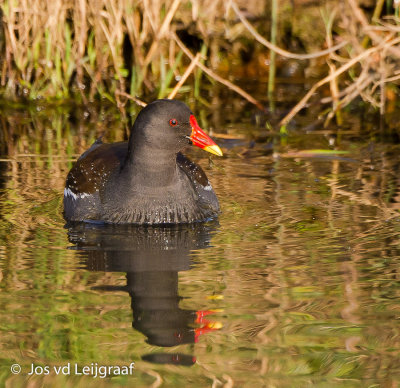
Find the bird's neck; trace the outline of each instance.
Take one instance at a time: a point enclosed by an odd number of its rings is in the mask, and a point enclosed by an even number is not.
[[[155,147],[150,147],[145,144],[133,146],[129,153],[126,161],[124,167],[132,181],[137,186],[153,188],[170,186],[176,184],[178,180],[178,172],[176,160],[176,154],[168,150]]]

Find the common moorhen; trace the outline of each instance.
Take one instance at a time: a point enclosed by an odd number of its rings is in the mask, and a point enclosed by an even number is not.
[[[146,224],[168,224],[189,223],[209,220],[216,217],[220,210],[218,200],[204,171],[180,152],[188,144],[192,144],[214,154],[222,156],[222,150],[201,129],[191,111],[184,103],[174,100],[162,99],[150,103],[139,113],[132,128],[128,142],[105,144],[99,139],[85,152],[80,157],[68,174],[64,194],[64,216],[67,221]]]

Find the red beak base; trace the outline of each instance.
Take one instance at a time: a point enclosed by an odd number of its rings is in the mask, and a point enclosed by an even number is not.
[[[200,128],[194,115],[190,115],[190,123],[192,128],[192,132],[190,138],[192,144],[196,146],[205,150],[206,151],[219,156],[222,156],[223,154],[219,146]]]

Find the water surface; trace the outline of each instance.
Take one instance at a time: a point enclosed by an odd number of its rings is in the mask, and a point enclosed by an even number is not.
[[[272,387],[396,387],[400,380],[400,289],[399,140],[392,128],[361,117],[353,117],[344,128],[324,127],[310,117],[300,117],[286,138],[275,135],[260,121],[248,114],[232,114],[230,123],[218,115],[201,112],[202,125],[213,130],[225,153],[224,158],[210,157],[203,152],[190,150],[189,154],[205,169],[219,197],[223,211],[218,222],[201,225],[166,228],[108,227],[89,225],[66,225],[62,217],[62,194],[66,175],[74,160],[98,136],[105,133],[108,141],[126,138],[126,130],[116,118],[106,112],[74,112],[54,110],[50,112],[3,112],[1,121],[0,202],[0,353],[1,357],[0,382],[9,386],[109,387],[113,386]],[[135,362],[133,373],[126,376],[100,376],[54,373],[54,366],[77,365],[79,371],[87,365],[127,366]],[[13,375],[9,368],[18,362],[22,373]],[[308,152],[321,149],[343,151],[336,153]],[[39,368],[36,375],[29,376],[32,365]]]

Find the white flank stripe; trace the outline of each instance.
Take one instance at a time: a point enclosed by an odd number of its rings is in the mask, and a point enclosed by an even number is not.
[[[64,196],[67,197],[71,197],[75,200],[79,198],[81,198],[82,199],[90,196],[90,194],[86,193],[82,193],[76,194],[69,188],[65,188],[64,191]]]

